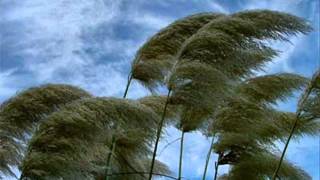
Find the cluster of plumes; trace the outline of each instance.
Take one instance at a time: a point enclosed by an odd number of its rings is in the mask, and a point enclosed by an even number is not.
[[[48,115],[57,110],[62,106],[70,102],[83,98],[91,97],[90,94],[76,87],[65,85],[49,85],[51,84],[43,86],[29,89],[18,94],[14,97],[1,104],[0,109],[0,170],[3,174],[10,175],[14,175],[10,167],[19,165],[23,155],[27,141],[43,119],[45,119]]]
[[[292,94],[293,90],[298,90],[306,86],[308,80],[298,75],[279,74],[258,77],[247,80],[238,85],[237,92],[242,99],[238,98],[229,102],[226,107],[222,108],[215,114],[211,129],[217,135],[218,139],[214,147],[214,151],[221,155],[218,161],[220,165],[228,164],[233,165],[228,175],[224,175],[232,179],[238,179],[242,177],[246,179],[258,179],[271,178],[280,159],[271,147],[275,147],[273,143],[277,140],[284,141],[286,140],[296,119],[296,113],[278,111],[271,106],[278,100],[283,100],[287,97]],[[294,136],[298,137],[302,135],[317,135],[320,131],[320,126],[319,119],[307,120],[301,118],[295,132]],[[288,162],[284,162],[278,175],[280,178],[299,179],[311,179],[304,171],[293,165]]]
[[[132,72],[132,76],[151,89],[156,89],[157,85],[165,84],[172,93],[170,100],[172,104],[181,105],[180,121],[177,125],[179,129],[188,132],[196,129],[206,120],[212,115],[212,110],[220,106],[222,102],[231,97],[235,96],[232,90],[235,83],[240,80],[250,77],[254,71],[262,69],[263,65],[277,55],[277,51],[266,45],[264,40],[270,39],[275,40],[286,40],[287,36],[299,33],[307,33],[310,29],[306,22],[299,18],[288,14],[265,10],[257,11],[246,11],[229,15],[210,13],[204,13],[190,16],[177,21],[165,28],[154,36],[140,48],[133,63]]]
[[[274,170],[280,159],[272,153],[261,150],[261,151],[255,153],[250,155],[242,155],[241,158],[237,164],[233,166],[230,172],[219,177],[218,180],[225,180],[236,179],[234,180],[246,179],[255,180],[270,179],[270,178],[274,172]],[[281,170],[278,175],[281,179],[287,179],[298,180],[311,179],[307,173],[292,164],[288,162],[284,162],[281,167]]]
[[[221,155],[220,164],[231,164],[230,179],[239,179],[237,172],[243,172],[254,158],[261,161],[264,157],[269,163],[256,169],[251,177],[258,179],[271,178],[279,157],[273,153],[273,143],[278,140],[285,140],[296,118],[294,113],[276,111],[273,105],[290,97],[295,91],[300,90],[306,85],[309,79],[293,74],[285,73],[262,76],[253,78],[254,72],[258,70],[263,70],[264,65],[279,53],[267,45],[266,40],[277,40],[288,41],[288,36],[308,33],[311,29],[307,22],[300,18],[289,14],[266,10],[254,10],[241,12],[230,15],[211,13],[204,13],[190,16],[173,23],[159,32],[143,45],[138,52],[132,66],[132,76],[153,91],[159,86],[165,85],[168,89],[170,94],[170,104],[178,106],[177,114],[179,118],[176,123],[177,128],[184,132],[188,132],[199,129],[209,136],[215,136],[219,139],[215,142],[214,151]],[[305,135],[314,135],[319,133],[320,124],[318,120],[300,120],[294,137]],[[279,173],[279,177],[298,179],[307,179],[311,178],[305,173],[286,161]],[[314,99],[309,101],[310,107],[303,112],[307,114],[316,115],[313,111],[320,112],[315,106]],[[255,163],[250,167],[255,168]]]
[[[76,101],[69,104],[59,111],[50,115],[45,122],[41,124],[40,130],[35,133],[29,145],[28,153],[23,162],[22,167],[23,176],[37,179],[40,177],[63,177],[69,179],[94,179],[98,176],[104,176],[106,159],[109,149],[112,135],[115,135],[116,141],[115,155],[112,172],[145,172],[147,167],[148,155],[150,151],[151,142],[154,137],[156,125],[159,119],[152,109],[144,105],[134,101],[111,98],[92,98]],[[119,179],[135,179],[132,177],[120,176]],[[134,170],[130,169],[127,161],[134,165]],[[136,178],[141,179],[138,175]]]
[[[213,13],[203,13],[190,16],[177,21],[162,30],[145,43],[137,53],[132,65],[131,77],[139,81],[155,93],[159,86],[165,86],[169,89],[168,96],[151,95],[137,100],[128,100],[93,96],[82,90],[68,85],[48,85],[26,90],[1,105],[0,114],[0,171],[4,174],[14,175],[10,168],[14,166],[21,166],[22,178],[41,179],[104,179],[107,172],[113,173],[112,179],[143,179],[145,175],[136,173],[149,171],[152,148],[165,105],[169,102],[166,114],[167,124],[173,124],[180,130],[184,132],[199,130],[207,136],[218,137],[212,150],[219,154],[218,164],[227,164],[232,165],[230,172],[220,178],[235,179],[264,179],[271,176],[278,158],[272,149],[274,142],[286,138],[296,117],[294,113],[277,111],[273,106],[280,100],[284,100],[306,85],[309,79],[296,75],[287,73],[253,77],[255,71],[263,69],[264,65],[279,53],[267,45],[266,40],[286,40],[291,35],[310,32],[311,28],[304,20],[289,14],[265,10],[253,10],[228,15]],[[320,79],[317,75],[312,81],[308,98],[301,108],[301,116],[295,136],[319,133],[319,105]],[[310,179],[306,173],[286,161],[280,170],[279,177],[294,179]],[[111,171],[106,171],[107,157],[111,150],[113,138],[115,138],[115,150],[112,156]],[[169,173],[167,167],[158,161],[154,172]]]
[[[22,172],[21,178],[42,179],[97,179],[105,177],[106,161],[113,135],[116,139],[116,148],[113,158],[112,172],[116,173],[131,172],[147,172],[150,162],[149,157],[151,152],[150,150],[159,118],[158,106],[163,98],[159,96],[146,97],[135,101],[112,98],[94,97],[85,91],[75,87],[66,85],[47,85],[29,89],[2,104],[0,113],[1,121],[1,149],[0,154],[1,172],[6,175],[14,175],[10,168],[19,165]],[[162,162],[157,162],[155,172],[160,173],[169,173],[168,169]],[[112,179],[141,179],[141,175],[119,175]]]

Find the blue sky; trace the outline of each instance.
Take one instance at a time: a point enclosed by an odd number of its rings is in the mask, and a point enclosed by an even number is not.
[[[122,0],[25,0],[0,0],[0,102],[28,87],[46,83],[66,83],[79,86],[99,96],[114,96],[121,97],[124,91],[127,75],[130,69],[130,64],[137,49],[142,45],[144,41],[160,29],[175,20],[194,13],[207,11],[227,13],[231,13],[247,9],[270,9],[288,12],[308,19],[315,30],[306,36],[291,37],[291,43],[273,43],[274,47],[282,51],[282,54],[266,67],[266,73],[285,72],[292,72],[307,76],[311,75],[320,66],[319,53],[319,0],[222,0]],[[319,137],[304,137],[289,145],[288,159],[308,172],[315,179],[319,179],[319,166],[320,162],[319,149]],[[184,155],[184,175],[188,180],[199,179],[209,144],[207,139],[196,133],[186,135],[186,149]],[[159,159],[167,163],[173,171],[177,172],[179,143],[175,143],[160,155]],[[129,92],[129,98],[136,98],[148,94],[147,90],[135,82]],[[168,142],[177,138],[180,133],[173,128],[167,128],[167,140],[162,142],[162,146]],[[288,102],[278,104],[281,109],[295,111],[295,97]],[[208,177],[212,177],[213,171],[212,163],[216,157],[213,157],[209,170]],[[227,172],[228,167],[222,167],[220,173]]]

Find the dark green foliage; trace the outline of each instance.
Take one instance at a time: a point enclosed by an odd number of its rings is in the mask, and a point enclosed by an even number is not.
[[[15,175],[10,171],[10,166],[17,166],[21,160],[24,149],[24,145],[31,134],[37,127],[39,122],[51,113],[57,110],[62,106],[68,103],[78,99],[90,97],[91,95],[83,90],[73,86],[60,84],[62,85],[47,84],[43,86],[31,88],[21,92],[14,97],[1,104],[0,111],[0,171],[7,175]]]

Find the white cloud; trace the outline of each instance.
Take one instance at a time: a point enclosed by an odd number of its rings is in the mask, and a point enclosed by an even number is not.
[[[98,44],[92,44],[91,47],[95,48],[95,53],[99,54],[121,54],[122,59],[118,59],[115,61],[107,58],[103,64],[96,66],[97,59],[94,59],[83,50],[87,45],[83,38],[84,33],[92,33],[102,25],[111,27],[112,23],[120,21],[124,13],[120,13],[120,9],[121,1],[102,0],[94,1],[88,1],[84,0],[75,2],[68,0],[46,1],[38,0],[27,0],[19,3],[19,6],[14,6],[10,12],[5,12],[3,17],[5,22],[19,22],[18,33],[17,38],[24,39],[15,42],[11,42],[18,52],[12,52],[24,57],[24,69],[32,73],[36,79],[32,80],[38,83],[52,82],[69,83],[82,86],[98,95],[117,95],[121,92],[126,81],[126,77],[122,73],[121,69],[126,62],[128,66],[129,58],[133,57],[139,42],[134,42],[130,40],[125,40],[114,38],[112,32],[103,41]],[[131,21],[139,21],[141,24],[146,23],[146,28],[153,26],[162,26],[166,22],[145,13],[144,20],[140,22],[138,18]],[[144,92],[140,87],[135,85],[136,91],[141,92],[139,96]],[[66,72],[69,76],[63,76]],[[107,32],[111,29],[105,29]],[[19,31],[20,27],[22,32]],[[6,96],[7,94],[1,95]]]
[[[18,51],[14,53],[24,56],[24,68],[34,74],[29,78],[33,81],[30,85],[48,82],[71,83],[82,87],[99,96],[121,95],[124,90],[126,82],[126,76],[123,69],[128,66],[135,52],[145,39],[152,33],[165,26],[177,18],[165,14],[159,14],[142,9],[145,1],[136,1],[124,10],[123,1],[101,0],[92,1],[80,0],[76,2],[69,0],[56,0],[52,1],[34,0],[17,1],[11,2],[14,4],[10,11],[4,11],[0,21],[18,23],[17,32],[17,41],[10,43]],[[202,174],[206,154],[209,147],[209,141],[199,133],[186,134],[186,141],[184,155],[184,174],[192,179]],[[284,52],[274,62],[268,66],[268,71],[283,71],[292,72],[293,70],[290,64],[291,55],[306,43],[305,39],[299,37],[292,40],[293,45],[285,43],[275,44],[275,48],[279,48]],[[243,9],[265,8],[295,13],[301,13],[298,6],[303,2],[300,0],[267,0],[250,0],[243,4]],[[18,89],[26,86],[18,86],[26,77],[14,75],[16,69],[0,71],[0,100],[11,96]],[[113,31],[113,25],[120,22],[126,25],[138,25],[142,29],[137,40],[127,39],[118,39]],[[179,142],[170,146],[167,150],[163,152],[159,159],[167,163],[173,171],[177,173],[178,163]],[[91,36],[93,32],[102,26],[104,26],[104,37],[90,45],[83,39],[84,35]],[[94,49],[94,54],[98,56],[118,54],[121,59],[103,59],[103,63],[96,64],[98,60],[83,50],[88,46]],[[136,98],[144,95],[148,92],[135,81],[129,90],[129,97]],[[211,10],[229,14],[229,9],[214,1],[205,1],[202,6],[209,6]],[[169,128],[167,141],[161,141],[161,149],[166,143],[179,137],[180,132],[173,128]],[[214,155],[209,166],[208,177],[213,177],[213,164],[217,157]],[[290,159],[298,163],[295,151],[290,148],[288,154]],[[222,174],[228,171],[229,166],[222,166],[218,172]],[[169,1],[162,1],[167,8],[171,8]],[[299,153],[306,149],[310,149],[309,146],[302,146]],[[310,14],[315,14],[319,9],[315,8]],[[292,149],[299,145],[293,144]]]
[[[167,25],[173,20],[167,17],[162,17],[158,15],[158,16],[150,14],[143,14],[139,13],[140,14],[131,14],[129,20],[133,22],[133,23],[137,23],[137,24],[145,26],[149,28],[158,30],[159,29],[166,26]],[[139,12],[135,12],[137,13]]]
[[[209,6],[214,10],[212,11],[216,11],[227,14],[231,12],[225,7],[224,7],[220,4],[213,1],[209,1]]]
[[[272,47],[277,50],[280,51],[279,54],[279,56],[275,58],[274,59],[272,62],[268,63],[266,68],[265,68],[268,73],[277,72],[288,72],[293,73],[294,71],[293,67],[290,64],[291,58],[297,47],[302,47],[305,42],[303,37],[293,37],[291,38],[290,39],[290,43],[288,42],[277,42],[272,44]]]
[[[6,98],[12,95],[13,95],[16,90],[14,87],[10,86],[10,84],[12,81],[13,80],[12,75],[14,73],[15,69],[12,69],[8,70],[0,72],[0,87],[1,91],[0,98],[0,102],[1,102]]]
[[[303,2],[303,0],[262,0],[258,1],[254,0],[249,0],[248,3],[244,3],[244,8],[247,9],[268,9],[282,11],[291,11],[295,10],[296,7],[300,5],[299,4]]]
[[[119,95],[123,90],[123,85],[126,81],[126,74],[124,77],[122,68],[128,66],[136,51],[142,42],[138,40],[122,39],[117,38],[112,29],[115,23],[135,24],[145,29],[140,35],[142,40],[146,39],[147,32],[153,32],[168,24],[172,19],[147,12],[141,11],[140,6],[143,2],[132,4],[126,9],[122,9],[123,1],[102,0],[90,1],[83,0],[75,2],[70,0],[44,1],[39,0],[27,0],[19,3],[19,6],[14,6],[10,12],[4,12],[4,22],[19,22],[22,32],[18,34],[23,41],[19,40],[11,43],[17,50],[16,55],[24,56],[24,70],[30,71],[36,79],[32,80],[38,83],[53,82],[69,83],[79,85],[93,91],[96,95]],[[106,33],[106,37],[102,37],[102,41],[88,45],[83,38],[84,35],[91,36],[94,31],[101,27],[102,25]],[[83,50],[88,46],[94,49],[95,56],[117,54],[121,59],[105,59],[103,64],[96,66],[97,59],[94,59]],[[133,85],[134,90],[130,93],[139,96],[146,92],[141,86]],[[66,72],[69,76],[63,76]]]

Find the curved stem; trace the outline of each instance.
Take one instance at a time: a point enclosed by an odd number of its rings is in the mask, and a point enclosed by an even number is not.
[[[161,134],[165,118],[168,104],[170,95],[171,93],[171,89],[169,89],[168,92],[164,108],[162,115],[157,131],[157,135],[155,143],[154,152],[153,150],[153,155],[151,163],[151,165],[149,173],[149,178],[147,179],[151,180],[152,178],[153,171],[155,160],[156,155],[159,141]]]
[[[278,178],[278,173],[280,169],[282,163],[287,149],[290,141],[298,124],[298,121],[302,112],[302,109],[301,109],[303,105],[309,96],[312,90],[312,81],[309,86],[305,91],[305,92],[301,98],[298,104],[298,108],[296,114],[296,118],[293,126],[290,132],[289,136],[287,140],[284,148],[281,155],[279,162],[275,171],[273,175],[272,180],[276,180],[277,176]]]
[[[116,144],[116,139],[114,135],[112,137],[112,143],[110,149],[110,151],[107,158],[107,163],[106,174],[109,174],[109,170],[111,169],[111,157],[114,153]],[[106,180],[109,180],[109,176],[106,176]]]
[[[178,180],[181,180],[182,170],[182,163],[183,151],[184,137],[185,132],[183,130],[182,133],[180,143],[180,152],[179,165],[179,169]]]
[[[180,140],[182,138],[178,138],[174,140],[165,145],[161,151],[160,150],[159,156],[171,145],[176,142]]]
[[[205,180],[206,179],[206,175],[208,166],[210,159],[212,151],[214,141],[214,137],[212,137],[211,144],[208,152],[207,155],[205,166],[203,175],[202,180]]]
[[[110,169],[111,169],[111,160],[112,156],[114,153],[114,152],[116,145],[116,138],[114,132],[112,135],[112,143],[110,148],[110,152],[108,154],[107,159],[106,170],[106,174],[108,174]],[[125,91],[123,97],[123,99],[125,99],[127,95],[129,87],[130,87],[131,82],[133,78],[132,73],[129,74],[131,75],[129,75]],[[106,176],[106,180],[110,179],[109,178],[109,176]],[[115,125],[115,129],[117,129],[117,125]]]

